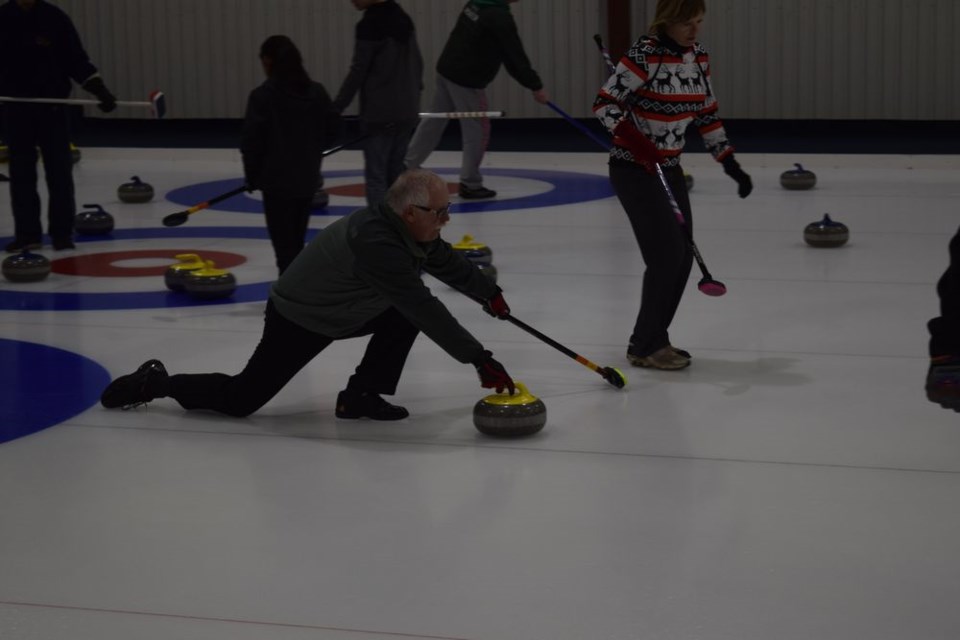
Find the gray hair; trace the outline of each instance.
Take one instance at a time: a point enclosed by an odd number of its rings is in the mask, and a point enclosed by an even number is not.
[[[443,179],[432,171],[421,169],[412,169],[402,173],[388,189],[385,199],[388,206],[398,214],[411,205],[427,206],[429,202],[430,191],[432,187],[446,191],[446,184]]]

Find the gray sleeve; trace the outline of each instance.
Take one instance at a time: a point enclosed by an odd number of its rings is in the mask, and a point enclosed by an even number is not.
[[[348,107],[357,93],[361,88],[369,72],[380,45],[380,41],[362,40],[358,39],[355,44],[354,53],[349,72],[333,102],[333,108],[340,113]]]

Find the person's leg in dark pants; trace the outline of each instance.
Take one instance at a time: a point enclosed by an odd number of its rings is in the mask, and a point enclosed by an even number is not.
[[[926,380],[926,391],[928,399],[944,407],[960,412],[960,229],[949,243],[950,264],[938,281],[937,290],[940,301],[941,315],[929,321],[928,327],[930,335],[929,350],[931,359]]]
[[[386,183],[388,189],[395,181],[405,169],[404,160],[412,137],[417,125],[418,120],[413,120],[398,122],[393,125],[391,144],[387,154],[387,164]]]
[[[281,275],[304,246],[311,210],[312,197],[292,197],[271,191],[264,191],[262,195],[267,228],[275,254],[276,264]]]
[[[627,214],[646,266],[640,308],[631,338],[630,354],[643,358],[654,353],[670,344],[668,330],[683,294],[692,264],[692,253],[683,231],[677,221],[658,177],[646,173],[641,167],[610,165],[611,183]],[[689,213],[689,200],[684,186],[671,179],[671,187],[689,225],[691,221]]]
[[[365,191],[366,201],[369,206],[374,206],[383,200],[391,183],[389,177],[390,154],[393,143],[393,130],[384,124],[365,125],[368,137],[364,141],[363,149],[364,161]]]
[[[349,380],[346,388],[338,395],[336,415],[341,418],[368,417],[379,420],[399,420],[409,415],[405,408],[388,403],[381,398],[379,394],[394,395],[406,360],[418,334],[419,330],[394,308],[390,308],[379,316],[365,325],[355,336],[372,334],[361,363]]]
[[[207,409],[237,417],[243,417],[254,413],[276,395],[302,368],[331,343],[333,339],[307,330],[288,320],[278,313],[272,303],[268,301],[261,340],[243,371],[233,376],[220,373],[172,375],[169,379],[169,389],[166,395],[176,400],[184,409]]]
[[[38,245],[42,240],[41,202],[37,188],[37,165],[38,157],[36,149],[38,132],[37,111],[44,110],[43,106],[20,104],[8,104],[4,107],[6,139],[9,154],[10,188],[11,206],[14,219],[14,231],[17,243],[27,245]]]
[[[371,335],[363,359],[348,382],[347,388],[356,391],[390,395],[395,394],[407,357],[420,331],[394,308],[390,308],[379,316],[365,325],[355,336]]]
[[[69,115],[66,107],[55,105],[43,112],[37,139],[43,160],[44,172],[49,195],[48,208],[48,233],[52,237],[54,249],[73,248],[72,239],[76,209],[73,178],[72,174],[73,164],[70,148]]]

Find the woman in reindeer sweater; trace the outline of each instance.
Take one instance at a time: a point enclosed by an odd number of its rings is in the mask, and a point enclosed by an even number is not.
[[[691,233],[692,221],[690,204],[680,159],[688,126],[695,123],[712,157],[722,164],[725,172],[737,182],[739,196],[744,198],[753,190],[750,178],[738,165],[717,112],[717,102],[710,84],[710,57],[696,39],[705,13],[705,0],[658,0],[655,17],[648,34],[640,37],[619,62],[614,73],[600,90],[592,109],[614,136],[608,171],[613,188],[626,211],[646,265],[640,310],[628,346],[627,361],[636,366],[670,370],[688,367],[691,354],[671,346],[668,330],[683,294],[692,265],[692,249],[673,212],[652,162],[659,161]]]

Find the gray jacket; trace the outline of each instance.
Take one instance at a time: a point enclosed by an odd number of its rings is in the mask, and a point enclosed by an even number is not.
[[[412,20],[394,0],[387,1],[368,7],[356,27],[354,54],[349,72],[334,100],[334,107],[339,113],[347,108],[359,90],[360,96],[360,119],[367,124],[383,124],[417,119],[422,89],[423,63]]]

